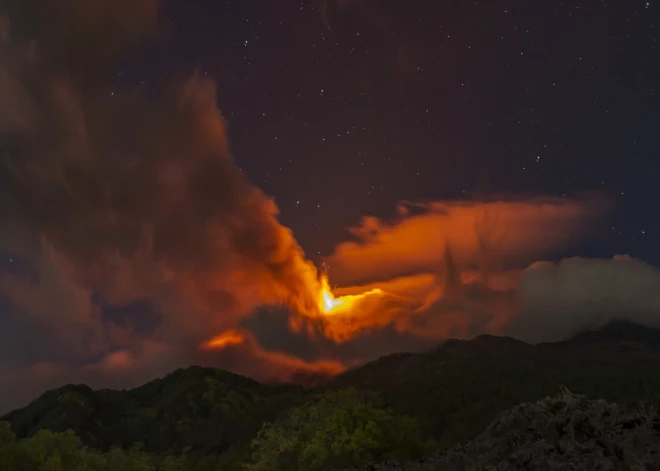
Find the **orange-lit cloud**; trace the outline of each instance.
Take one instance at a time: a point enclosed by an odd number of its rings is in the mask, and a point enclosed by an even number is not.
[[[233,342],[212,348],[206,345],[199,349],[195,358],[195,363],[204,366],[224,367],[240,374],[255,377],[271,382],[296,382],[311,385],[319,381],[343,372],[346,367],[345,363],[329,358],[322,358],[306,361],[295,356],[281,352],[265,350],[251,333],[247,332],[240,333],[235,332],[242,340],[238,342]]]
[[[350,229],[356,240],[341,243],[328,260],[335,282],[342,284],[354,284],[425,272],[435,273],[442,267],[445,245],[449,242],[456,263],[462,268],[479,267],[486,272],[496,272],[509,266],[522,266],[580,239],[593,221],[603,213],[604,203],[598,200],[534,199],[514,201],[503,200],[467,202],[402,203],[398,209],[399,216],[393,223],[373,217],[365,217],[360,226]]]
[[[238,345],[244,342],[245,338],[242,334],[233,330],[229,330],[219,335],[214,337],[201,345],[203,349],[223,349],[229,346]]]
[[[338,358],[347,358],[351,346],[370,337],[374,353],[382,350],[372,342],[390,342],[392,337],[379,336],[381,331],[417,337],[423,345],[451,337],[470,337],[485,332],[496,333],[505,331],[520,312],[523,304],[518,284],[525,275],[523,268],[538,258],[552,253],[579,239],[608,208],[602,199],[569,199],[494,200],[479,202],[435,202],[420,204],[402,203],[396,221],[388,222],[366,217],[360,227],[352,229],[357,241],[340,244],[329,261],[333,281],[343,282],[345,286],[329,291],[324,284],[319,299],[324,312],[322,318],[313,323],[300,321],[300,316],[289,316],[288,321],[297,333],[305,331],[318,340],[319,332],[325,341],[331,342]],[[292,342],[289,349],[283,345],[276,347],[297,355],[324,351]],[[353,358],[371,359],[368,350]]]
[[[319,280],[316,268],[307,259],[290,231],[279,223],[277,206],[233,164],[213,81],[197,74],[154,97],[119,90],[109,94],[103,71],[116,66],[117,47],[133,42],[155,27],[157,1],[149,0],[112,2],[107,0],[56,2],[44,10],[30,7],[35,1],[9,1],[0,37],[0,80],[9,86],[0,88],[0,105],[0,139],[13,139],[17,147],[0,166],[0,220],[4,229],[0,235],[0,252],[13,256],[16,268],[0,269],[0,300],[3,310],[1,336],[9,359],[24,366],[50,364],[89,375],[115,368],[134,378],[126,369],[148,372],[193,362],[200,344],[231,329],[258,306],[280,304],[312,317],[318,309]],[[79,41],[88,34],[95,42]]]

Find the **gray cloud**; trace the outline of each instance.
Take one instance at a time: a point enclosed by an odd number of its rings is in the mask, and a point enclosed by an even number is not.
[[[619,256],[612,259],[596,259],[574,258],[563,260],[557,264],[546,262],[534,264],[524,274],[520,283],[520,293],[522,301],[522,310],[506,329],[510,335],[531,342],[541,342],[562,340],[585,328],[597,328],[612,320],[624,319],[660,328],[660,270],[640,260],[625,256]]]

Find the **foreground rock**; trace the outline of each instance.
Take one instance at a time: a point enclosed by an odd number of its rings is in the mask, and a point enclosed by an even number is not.
[[[509,470],[656,470],[660,471],[660,416],[656,405],[642,404],[626,409],[602,400],[591,400],[562,388],[559,394],[534,403],[522,404],[500,415],[481,436],[471,442],[448,449],[434,456],[412,463],[384,463],[367,466],[361,471],[453,471],[484,470],[500,471]]]

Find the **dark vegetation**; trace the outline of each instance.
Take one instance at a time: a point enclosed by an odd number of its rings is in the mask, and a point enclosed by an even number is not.
[[[128,469],[206,470],[239,469],[246,463],[251,470],[321,470],[355,466],[384,458],[410,459],[429,452],[433,446],[447,446],[474,438],[502,411],[520,403],[552,395],[562,383],[574,392],[621,403],[660,396],[660,330],[622,322],[608,325],[599,331],[581,334],[566,342],[533,346],[508,338],[482,336],[470,341],[450,340],[435,350],[421,354],[398,354],[385,357],[338,377],[322,388],[307,390],[293,386],[271,386],[225,372],[197,367],[181,370],[131,391],[94,391],[84,386],[68,386],[46,393],[31,404],[2,418],[20,439],[9,441],[9,430],[0,428],[0,460],[36,452],[41,461],[60,446],[70,465],[41,464],[26,468],[0,461],[0,469],[65,470]],[[106,464],[121,459],[143,463],[137,467],[102,467]]]
[[[610,470],[625,471],[660,470],[660,413],[658,401],[639,402],[624,406],[575,394],[561,386],[556,394],[535,402],[522,403],[503,412],[475,439],[446,448],[418,460],[404,462],[395,460],[383,461],[363,467],[360,471],[475,471],[479,470],[516,471],[560,471]],[[354,468],[343,471],[359,471]]]
[[[530,345],[513,339],[483,335],[469,341],[450,340],[434,351],[421,354],[397,354],[386,357],[334,379],[333,388],[351,386],[379,391],[394,410],[417,418],[424,433],[437,440],[440,446],[448,446],[473,438],[488,426],[498,413],[522,402],[534,401],[555,393],[559,385],[565,385],[573,392],[618,403],[627,403],[660,395],[660,330],[625,322],[614,322],[597,331],[581,333],[569,341],[551,344]]]
[[[303,393],[301,388],[294,386],[269,386],[241,376],[218,370],[192,367],[184,370],[178,370],[164,378],[155,380],[135,389],[127,391],[100,390],[94,391],[85,385],[70,385],[44,394],[25,408],[13,411],[2,419],[11,423],[13,431],[20,437],[30,436],[43,429],[58,431],[72,430],[85,445],[103,450],[113,447],[129,448],[137,443],[143,444],[145,450],[160,453],[183,453],[206,454],[226,451],[237,443],[249,443],[264,422],[274,420],[278,411],[285,410],[298,401]]]

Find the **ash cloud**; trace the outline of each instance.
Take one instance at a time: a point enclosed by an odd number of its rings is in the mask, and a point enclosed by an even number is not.
[[[360,226],[352,229],[355,240],[340,244],[329,261],[335,280],[357,284],[338,292],[359,292],[377,285],[407,297],[410,302],[405,309],[394,312],[390,318],[397,331],[423,339],[471,338],[482,333],[511,336],[532,343],[564,340],[585,329],[597,328],[612,320],[625,319],[660,328],[660,270],[630,256],[617,256],[612,259],[568,258],[555,263],[535,261],[559,251],[588,234],[610,207],[605,199],[597,198],[569,200],[537,199],[511,201],[457,202],[438,202],[401,206],[397,219],[390,221],[367,217]]]
[[[626,255],[608,259],[588,259],[579,257],[562,260],[558,263],[546,262],[535,263],[526,270],[520,282],[520,293],[522,301],[521,313],[507,326],[507,333],[528,342],[547,342],[563,340],[582,330],[598,328],[612,321],[622,319],[660,328],[660,269]]]
[[[193,361],[200,343],[212,333],[229,328],[258,305],[282,303],[304,313],[317,308],[311,291],[317,283],[316,268],[307,260],[290,231],[279,224],[277,206],[236,168],[228,147],[224,121],[217,107],[215,83],[196,74],[156,99],[120,89],[112,92],[106,79],[125,49],[155,36],[159,29],[156,0],[71,0],[51,2],[16,0],[0,4],[0,193],[0,252],[14,261],[0,271],[0,332],[20,341],[3,343],[2,359],[9,363],[3,381],[22,363],[42,366],[4,393],[16,397],[37,393],[36,385],[50,384],[48,378],[88,378],[96,385],[107,384],[117,370],[136,381]],[[133,308],[147,302],[152,310],[147,330],[144,315]]]
[[[331,279],[340,283],[335,296],[362,296],[351,309],[316,319],[301,318],[288,310],[280,311],[263,310],[244,320],[243,325],[253,333],[261,345],[268,349],[311,361],[320,358],[336,358],[345,364],[368,361],[391,352],[423,350],[447,338],[470,338],[483,333],[508,335],[516,331],[526,340],[534,330],[534,318],[539,318],[539,327],[543,328],[541,303],[530,303],[525,285],[519,284],[529,276],[526,267],[542,256],[565,248],[588,232],[589,227],[607,211],[606,201],[599,198],[560,199],[497,200],[465,202],[402,203],[393,222],[367,216],[360,227],[350,229],[356,240],[340,244],[329,260]],[[577,330],[558,319],[557,331],[563,329],[566,336]],[[585,315],[581,307],[576,305],[576,324],[582,325]],[[292,320],[300,322],[296,329],[291,328]],[[525,318],[529,321],[525,332]]]
[[[454,261],[458,267],[465,269],[481,268],[483,277],[490,271],[500,271],[514,267],[522,267],[558,250],[583,237],[589,229],[608,209],[608,201],[600,196],[580,199],[537,198],[516,200],[460,201],[440,201],[424,203],[402,202],[399,207],[397,217],[390,221],[365,216],[359,226],[350,229],[354,239],[338,245],[328,261],[333,271],[335,282],[342,284],[357,284],[423,272],[439,272],[446,254],[445,247],[449,243]]]

